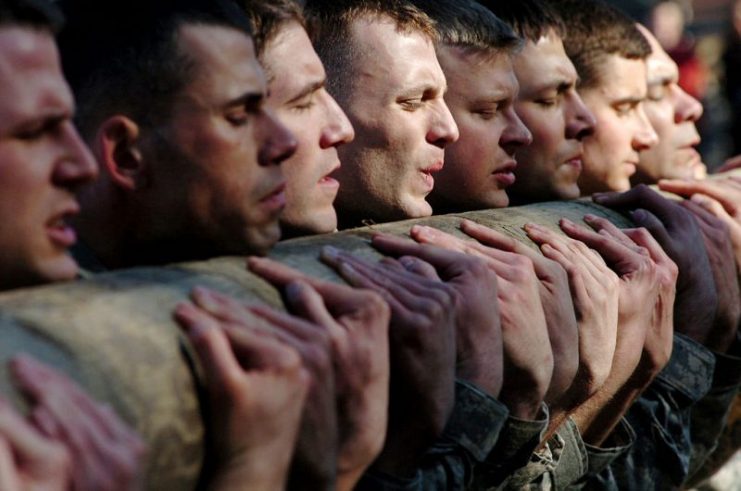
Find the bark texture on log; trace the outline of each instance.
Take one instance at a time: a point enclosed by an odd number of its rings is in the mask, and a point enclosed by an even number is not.
[[[122,417],[136,428],[148,444],[147,481],[149,489],[191,489],[195,487],[204,457],[204,431],[198,397],[198,369],[171,314],[175,305],[186,298],[193,286],[203,285],[244,298],[257,299],[282,306],[279,293],[265,282],[245,271],[243,257],[225,257],[208,261],[153,268],[138,268],[99,275],[91,279],[5,293],[0,297],[0,390],[23,408],[23,400],[14,390],[7,371],[7,361],[14,353],[27,352],[63,371],[80,383],[97,399],[110,403]],[[368,245],[368,236],[376,230],[405,236],[413,223],[421,223],[459,234],[457,228],[461,217],[466,217],[531,244],[522,230],[522,225],[532,221],[558,231],[557,221],[564,216],[578,223],[587,212],[606,217],[619,226],[629,226],[630,222],[621,215],[586,201],[571,201],[433,217],[368,227],[338,233],[287,241],[278,245],[271,254],[273,258],[315,276],[337,280],[336,274],[317,260],[321,246],[329,244],[369,258],[381,257]]]

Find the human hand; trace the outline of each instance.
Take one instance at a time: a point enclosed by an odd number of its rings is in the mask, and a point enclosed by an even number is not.
[[[698,181],[665,180],[659,181],[659,189],[687,197],[724,222],[728,228],[738,270],[741,275],[741,179],[735,176]]]
[[[18,355],[11,360],[10,368],[18,388],[31,400],[33,407],[31,419],[44,436],[58,441],[67,449],[71,463],[71,482],[73,490],[134,490],[143,487],[141,463],[145,453],[145,447],[139,436],[121,420],[108,406],[95,402],[75,383],[67,377],[27,355]]]
[[[718,305],[718,299],[714,283],[712,271],[699,227],[693,216],[679,204],[671,202],[645,186],[640,185],[624,193],[607,193],[593,196],[594,201],[602,205],[614,208],[629,210],[632,218],[637,226],[646,228],[657,241],[679,269],[674,310],[675,329],[702,344],[712,329]]]
[[[494,397],[498,397],[502,386],[503,368],[501,327],[497,302],[497,278],[482,259],[440,248],[421,244],[389,235],[378,234],[373,237],[373,246],[385,254],[400,257],[399,263],[407,270],[434,281],[443,281],[448,287],[453,299],[454,316],[456,325],[456,370],[458,378],[469,381]]]
[[[335,380],[338,399],[338,418],[340,443],[338,457],[338,489],[351,489],[382,449],[386,433],[388,410],[389,361],[388,330],[391,310],[381,296],[371,290],[354,288],[317,279],[270,259],[253,257],[248,260],[248,269],[282,290],[294,281],[302,281],[311,286],[319,296],[309,295],[306,302],[297,302],[295,298],[286,295],[288,306],[295,314],[325,328],[329,336],[335,368]]]
[[[70,489],[72,465],[69,452],[63,444],[41,434],[39,430],[14,410],[8,401],[0,396],[0,489],[10,491],[66,491]]]
[[[322,249],[322,260],[338,271],[343,278],[354,286],[373,290],[381,295],[391,308],[391,320],[389,328],[391,363],[391,379],[389,425],[386,442],[375,466],[389,474],[406,475],[416,468],[419,459],[441,434],[452,411],[454,400],[455,346],[455,324],[452,294],[446,284],[410,272],[394,260],[387,259],[380,263],[372,263],[331,247]]]
[[[696,218],[704,239],[718,295],[718,308],[714,325],[707,337],[704,344],[711,350],[722,353],[726,352],[734,341],[741,316],[741,294],[739,290],[737,269],[727,267],[735,261],[729,230],[724,222],[695,202],[689,201],[684,201],[680,204],[693,213]]]
[[[523,255],[532,261],[535,273],[540,283],[540,296],[546,320],[550,342],[553,351],[554,369],[549,388],[545,398],[549,404],[557,404],[575,380],[575,376],[579,368],[579,354],[578,343],[579,333],[571,295],[568,286],[568,277],[563,267],[556,262],[543,256],[524,244],[512,238],[469,220],[465,219],[461,222],[461,230],[468,235],[477,240],[480,244],[507,252]]]
[[[530,238],[540,246],[544,256],[560,264],[568,275],[568,283],[579,328],[578,344],[579,348],[579,370],[563,404],[558,406],[568,410],[579,405],[593,395],[605,382],[610,374],[615,350],[618,322],[619,278],[606,264],[600,255],[582,242],[556,233],[544,227],[528,224],[525,228]]]
[[[322,345],[316,346],[297,338],[301,335],[290,320],[281,318],[278,324],[254,315],[247,305],[213,291],[197,287],[191,295],[195,304],[183,303],[176,308],[175,316],[190,340],[203,366],[211,419],[211,456],[216,464],[211,487],[218,490],[241,489],[247,481],[256,489],[281,489],[285,487],[289,467],[304,413],[308,422],[329,425],[318,430],[329,432],[329,442],[320,437],[313,441],[311,433],[304,437],[304,445],[314,444],[317,450],[327,451],[328,465],[318,464],[318,473],[332,473],[334,469],[334,433],[333,383],[314,382],[313,377],[326,375],[329,362]],[[314,397],[311,408],[304,408],[310,386]],[[334,475],[324,478],[332,482]],[[306,356],[315,358],[306,362]]]
[[[727,172],[741,167],[741,155],[737,155],[727,159],[722,166],[718,168],[715,172],[717,174]]]
[[[553,353],[548,336],[548,331],[539,291],[540,286],[531,260],[522,255],[496,249],[460,239],[433,228],[417,226],[412,229],[412,237],[418,241],[475,255],[485,261],[487,266],[497,277],[497,297],[499,305],[504,353],[504,376],[500,398],[513,415],[522,419],[535,419],[549,386],[553,372]]]

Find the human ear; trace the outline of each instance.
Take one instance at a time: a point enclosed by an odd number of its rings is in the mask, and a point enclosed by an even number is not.
[[[116,115],[107,119],[100,125],[96,136],[98,153],[98,159],[102,167],[106,169],[112,182],[117,186],[129,191],[135,191],[145,186],[147,181],[147,168],[140,149],[140,130],[138,125],[128,117],[121,115]]]

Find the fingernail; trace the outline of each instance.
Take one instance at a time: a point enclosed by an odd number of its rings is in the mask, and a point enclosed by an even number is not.
[[[303,289],[303,284],[299,281],[293,281],[287,285],[285,292],[286,296],[290,301],[294,302],[299,300],[301,296]]]
[[[339,254],[339,250],[332,246],[324,246],[321,251],[321,255],[326,258],[334,260],[338,258]]]
[[[647,217],[646,211],[642,209],[638,209],[630,212],[631,217],[635,222],[644,221]]]
[[[357,276],[357,272],[355,268],[349,264],[347,263],[342,263],[340,267],[340,271],[343,275],[352,276]]]
[[[542,227],[540,225],[533,223],[526,223],[523,228],[527,231],[533,230],[534,231],[538,231],[542,230]]]
[[[600,203],[606,200],[607,196],[606,194],[602,193],[596,193],[592,195],[592,198],[594,202]]]
[[[399,258],[399,261],[405,269],[410,270],[414,268],[416,263],[415,262],[412,258],[404,256],[404,257]]]
[[[566,218],[562,218],[559,223],[561,226],[565,226],[571,228],[577,227],[576,226],[576,224],[568,219]]]
[[[690,199],[692,201],[699,204],[706,202],[706,200],[704,196],[700,194],[693,194]]]
[[[598,218],[598,217],[592,214],[587,214],[584,216],[584,220],[588,222],[597,220]]]

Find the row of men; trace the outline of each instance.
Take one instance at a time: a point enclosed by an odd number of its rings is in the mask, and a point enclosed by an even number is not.
[[[372,245],[390,257],[376,264],[329,247],[321,255],[354,288],[320,281],[264,258],[251,257],[247,267],[282,290],[289,314],[199,289],[174,314],[201,360],[208,390],[208,481],[214,488],[391,489],[477,489],[533,487],[661,488],[679,486],[700,469],[718,439],[741,378],[737,328],[741,311],[736,265],[741,263],[741,180],[731,176],[707,181],[696,146],[701,105],[677,86],[677,68],[648,32],[605,4],[589,0],[499,2],[396,0],[291,1],[167,0],[108,5],[88,0],[60,0],[66,21],[60,31],[56,11],[41,0],[0,1],[0,289],[71,279],[105,270],[233,254],[264,254],[281,238],[428,215],[595,194],[595,202],[627,212],[639,228],[620,230],[605,220],[588,214],[584,226],[561,221],[565,236],[531,223],[525,229],[542,254],[469,220],[461,222],[466,241],[429,227],[414,226],[408,240],[377,234]],[[60,488],[91,489],[126,488],[140,484],[143,446],[135,432],[68,380],[28,356],[14,359],[11,370],[33,407],[27,418],[0,402],[0,489]],[[676,204],[641,185],[629,191],[631,177],[643,183],[673,176],[659,187],[693,198]]]

